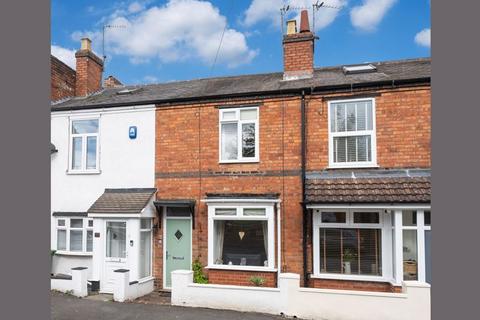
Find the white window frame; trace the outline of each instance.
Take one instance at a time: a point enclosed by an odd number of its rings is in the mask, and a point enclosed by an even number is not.
[[[142,232],[146,232],[145,233],[149,232],[150,234],[150,266],[149,275],[146,276],[142,278],[140,278],[140,274],[138,279],[142,279],[151,278],[153,273],[153,231],[152,233],[153,227],[153,219],[151,218],[141,218],[140,221],[140,241]],[[146,229],[142,229],[141,219],[142,220],[146,220],[150,221],[150,227]],[[139,267],[140,265],[140,245],[139,247]],[[141,246],[141,241],[140,244]]]
[[[376,129],[376,111],[375,98],[359,98],[357,99],[352,99],[334,100],[328,101],[328,132],[329,140],[328,138],[329,150],[329,168],[354,168],[377,167]],[[344,103],[359,102],[362,101],[371,101],[372,105],[372,130],[337,132],[331,132],[331,108],[332,104]],[[371,161],[362,161],[338,163],[334,162],[334,154],[333,149],[334,145],[333,141],[335,137],[363,136],[370,135],[371,139]]]
[[[314,278],[348,280],[392,282],[392,256],[391,249],[392,238],[391,215],[384,210],[374,209],[367,209],[336,208],[334,209],[315,209],[313,213],[313,251],[314,271],[311,277]],[[320,261],[321,257],[320,250],[320,228],[331,228],[336,229],[340,228],[359,229],[377,229],[381,230],[381,276],[370,275],[346,274],[324,273],[320,272]],[[353,218],[354,212],[379,212],[379,224],[354,223]],[[325,223],[321,221],[321,216],[322,212],[346,212],[346,223]]]
[[[408,211],[417,212],[416,220],[417,224],[414,226],[403,226],[403,216],[406,212],[406,210],[395,210],[395,223],[393,228],[396,235],[395,252],[395,261],[399,261],[402,263],[397,263],[396,268],[396,274],[395,279],[397,283],[401,283],[402,281],[409,282],[417,282],[426,283],[426,272],[425,231],[431,231],[431,225],[425,225],[424,220],[424,215],[425,211],[430,211],[431,216],[431,209],[426,210],[422,209],[413,209]],[[403,259],[403,230],[416,230],[417,234],[416,241],[417,239],[417,280],[404,280]]]
[[[266,205],[256,203],[228,203],[224,204],[208,204],[208,264],[207,268],[212,269],[240,270],[251,271],[276,271],[275,266],[275,234],[274,225],[275,221],[274,216],[274,203]],[[257,221],[267,221],[268,237],[268,253],[267,251],[268,266],[250,266],[228,265],[220,265],[214,263],[214,222],[218,220]],[[265,209],[265,216],[244,216],[243,213],[244,209]],[[215,209],[236,209],[236,215],[215,216]]]
[[[93,223],[91,227],[88,226],[88,222],[94,219],[86,217],[57,217],[55,222],[56,226],[55,240],[55,244],[56,254],[81,255],[93,255]],[[70,251],[70,230],[82,230],[82,251]],[[58,230],[66,230],[66,246],[65,250],[58,250]],[[92,231],[92,251],[87,251],[87,235],[88,231]],[[71,228],[71,219],[75,219],[82,220],[82,228]],[[65,226],[59,226],[58,223],[59,220],[65,220]]]
[[[77,116],[69,118],[69,147],[68,168],[67,173],[72,174],[93,174],[100,173],[100,136],[101,124],[100,115],[93,115],[89,116]],[[83,120],[98,120],[98,132],[96,133],[73,134],[73,122]],[[87,155],[87,138],[92,136],[96,137],[96,167],[91,169],[86,169]],[[77,137],[82,138],[82,151],[81,168],[77,169],[73,168],[73,139]]]
[[[253,107],[224,108],[219,109],[219,163],[246,163],[259,162],[259,136],[260,138],[259,129],[259,123],[260,115],[258,106]],[[230,123],[237,123],[237,159],[222,159],[222,124],[227,124]],[[242,124],[255,123],[255,157],[242,157]],[[256,110],[257,114],[256,120],[240,120],[240,112],[245,110]],[[222,120],[224,112],[235,112],[236,115],[235,120]]]

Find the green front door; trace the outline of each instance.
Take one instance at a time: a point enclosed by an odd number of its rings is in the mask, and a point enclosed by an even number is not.
[[[191,270],[191,219],[177,219],[167,218],[166,223],[166,235],[165,244],[166,248],[165,257],[165,264],[166,272],[165,287],[170,288],[171,286],[171,272],[175,270]]]

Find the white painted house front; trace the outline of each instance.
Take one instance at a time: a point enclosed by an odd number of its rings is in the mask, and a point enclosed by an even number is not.
[[[155,131],[155,105],[142,106],[51,112],[51,140],[56,150],[51,156],[51,249],[56,251],[52,261],[52,274],[71,274],[72,267],[88,267],[88,281],[100,281],[100,290],[111,292],[112,270],[121,268],[130,269],[131,280],[151,279],[151,227],[155,211],[152,203],[154,194],[142,211],[138,213],[119,214],[112,212],[89,214],[87,210],[109,189],[117,190],[154,189]],[[150,246],[141,251],[141,240],[149,242]]]

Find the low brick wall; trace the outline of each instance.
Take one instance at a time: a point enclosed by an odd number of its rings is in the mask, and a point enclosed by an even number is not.
[[[380,292],[395,292],[399,293],[403,291],[401,286],[394,286],[387,282],[361,281],[346,280],[320,279],[311,278],[309,282],[309,287],[313,288],[324,289],[351,290],[365,291]]]
[[[208,274],[209,284],[235,285],[242,286],[254,286],[250,280],[251,277],[260,277],[266,280],[263,287],[277,287],[277,272],[267,272],[247,271],[227,270],[209,269]]]

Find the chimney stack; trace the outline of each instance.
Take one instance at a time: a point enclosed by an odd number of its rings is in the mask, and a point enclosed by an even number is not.
[[[91,46],[91,41],[88,37],[81,39],[81,48],[75,53],[76,61],[76,75],[75,96],[86,96],[99,90],[102,88],[103,60],[93,53]]]
[[[123,84],[118,79],[111,75],[104,80],[104,88],[116,88],[123,87]]]
[[[310,28],[307,10],[302,10],[300,21],[300,32],[297,32],[296,21],[292,20],[287,21],[287,33],[283,38],[284,77],[282,78],[285,80],[291,80],[304,79],[313,77],[313,69],[314,45],[314,41],[316,38],[310,30]]]

